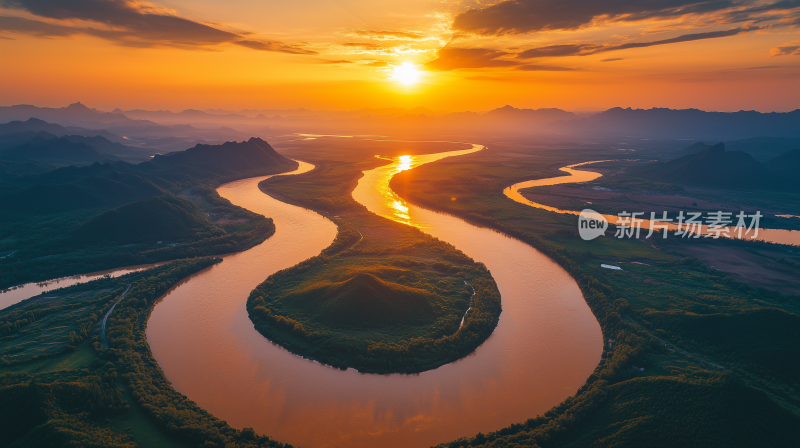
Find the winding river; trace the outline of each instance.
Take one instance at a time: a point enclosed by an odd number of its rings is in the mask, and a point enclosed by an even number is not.
[[[504,191],[505,196],[519,203],[552,212],[565,214],[580,215],[581,211],[565,210],[532,201],[525,197],[520,191],[536,187],[589,182],[602,177],[601,173],[575,169],[578,167],[590,164],[606,162],[611,160],[601,160],[584,162],[570,165],[560,168],[560,171],[567,172],[567,176],[538,179],[520,182],[507,187]],[[729,235],[746,239],[753,239],[777,244],[794,245],[800,245],[800,231],[794,230],[758,228],[757,236],[752,232],[739,235],[732,231]],[[620,218],[615,215],[601,215],[611,224],[617,224]],[[641,234],[646,235],[651,222],[647,219],[642,219],[641,228],[646,231]],[[708,233],[708,226],[700,226],[698,232],[701,236]],[[678,229],[677,224],[669,224],[669,230],[674,231]],[[670,213],[669,216],[674,219],[677,213]],[[732,225],[736,226],[736,221],[734,216]],[[656,220],[660,217],[656,211]],[[745,223],[750,225],[750,218]]]
[[[154,354],[173,386],[210,412],[237,427],[251,427],[264,434],[299,447],[422,447],[497,429],[541,414],[577,391],[599,362],[602,350],[602,332],[573,279],[549,258],[527,245],[489,229],[477,227],[452,216],[434,212],[404,202],[389,189],[389,179],[398,172],[444,158],[481,150],[480,144],[469,149],[429,155],[400,157],[387,165],[365,172],[352,196],[375,213],[416,227],[457,247],[489,268],[502,294],[503,312],[494,334],[471,355],[434,370],[414,375],[380,375],[338,370],[291,354],[256,333],[244,307],[250,291],[272,273],[289,267],[317,254],[332,242],[337,231],[334,224],[315,212],[281,202],[262,193],[257,186],[264,177],[241,180],[220,186],[218,193],[233,203],[274,219],[277,233],[263,243],[247,251],[225,256],[223,261],[184,280],[161,298],[148,322],[147,337]],[[314,167],[303,162],[294,174],[310,171]]]

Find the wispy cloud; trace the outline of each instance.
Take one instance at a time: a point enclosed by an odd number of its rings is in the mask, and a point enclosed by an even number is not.
[[[700,40],[728,37],[754,31],[760,29],[757,27],[749,27],[747,28],[736,28],[728,30],[686,34],[672,38],[646,42],[632,42],[621,44],[605,44],[603,45],[591,43],[560,45],[554,45],[534,48],[525,50],[517,54],[518,58],[528,59],[546,57],[581,56],[628,49],[649,47],[653,46],[688,42]]]
[[[356,36],[379,40],[421,40],[426,38],[425,34],[414,31],[380,30],[361,30],[357,29],[355,30],[350,30],[348,34]]]
[[[774,56],[796,55],[800,56],[800,40],[790,42],[786,43],[778,47],[774,48],[769,53]]]
[[[602,23],[676,19],[687,16],[715,16],[718,23],[751,22],[796,17],[784,12],[800,10],[800,0],[780,0],[754,3],[744,0],[577,0],[570,1],[555,0],[505,0],[480,9],[471,9],[455,16],[452,26],[454,31],[485,35],[501,35],[560,30],[573,30]]]
[[[498,59],[499,58],[510,55],[510,53],[496,50],[479,48],[457,48],[446,46],[438,51],[438,58],[425,64],[426,68],[434,70],[447,71],[458,69],[470,69],[496,67],[507,67],[520,65],[520,63],[514,61]]]
[[[251,33],[236,33],[178,16],[174,11],[147,3],[133,0],[0,0],[0,7],[25,11],[43,19],[39,20],[10,16],[0,17],[0,30],[51,38],[79,35],[90,35],[128,46],[145,47],[167,46],[184,48],[213,46],[230,43],[261,51],[270,51],[294,54],[317,54],[296,44],[290,44],[274,41],[261,41],[252,39]]]

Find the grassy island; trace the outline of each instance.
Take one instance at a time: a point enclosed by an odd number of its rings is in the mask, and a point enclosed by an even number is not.
[[[295,353],[340,368],[351,368],[370,373],[414,373],[432,369],[464,357],[485,341],[497,325],[501,309],[499,291],[488,270],[453,247],[414,228],[374,215],[352,199],[351,193],[363,171],[387,162],[360,154],[362,161],[328,160],[318,164],[317,169],[304,175],[270,179],[259,185],[263,190],[285,201],[315,209],[330,216],[340,229],[337,239],[323,254],[292,268],[276,273],[254,290],[248,301],[248,310],[257,330],[268,338]]]

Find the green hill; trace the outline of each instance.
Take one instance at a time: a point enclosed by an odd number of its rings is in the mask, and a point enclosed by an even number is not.
[[[376,327],[401,323],[419,324],[435,318],[432,304],[434,294],[421,289],[404,286],[397,283],[382,280],[369,273],[361,273],[343,282],[317,284],[289,295],[286,300],[300,303],[311,312],[320,314],[325,321],[335,325],[365,327]]]
[[[0,204],[5,210],[28,214],[39,215],[68,212],[78,209],[112,207],[129,202],[170,194],[157,186],[151,181],[135,175],[124,175],[117,173],[117,175],[106,177],[94,175],[90,175],[68,183],[49,183],[35,184],[21,191],[0,198]]]
[[[635,175],[669,182],[688,183],[702,185],[748,187],[766,186],[769,178],[767,169],[748,154],[740,151],[726,151],[723,142],[696,153],[687,155],[671,161],[650,164],[631,171]]]
[[[209,223],[198,208],[188,200],[176,197],[155,197],[149,199],[133,202],[98,215],[75,229],[74,235],[77,240],[89,243],[112,243],[125,244],[149,242],[184,240],[193,235],[217,232],[221,234],[225,232]]]

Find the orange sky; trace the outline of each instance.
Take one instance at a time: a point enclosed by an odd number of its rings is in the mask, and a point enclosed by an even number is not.
[[[369,107],[425,107],[436,110],[486,110],[509,104],[518,107],[557,107],[569,110],[597,110],[615,106],[784,111],[800,108],[800,2],[793,0],[738,1],[656,0],[509,0],[501,2],[432,0],[379,1],[345,0],[254,1],[172,0],[150,3],[128,0],[0,0],[1,105],[24,103],[58,107],[77,101],[102,109],[297,108],[347,110]],[[420,82],[407,86],[392,77],[393,66],[410,61],[421,71]]]

